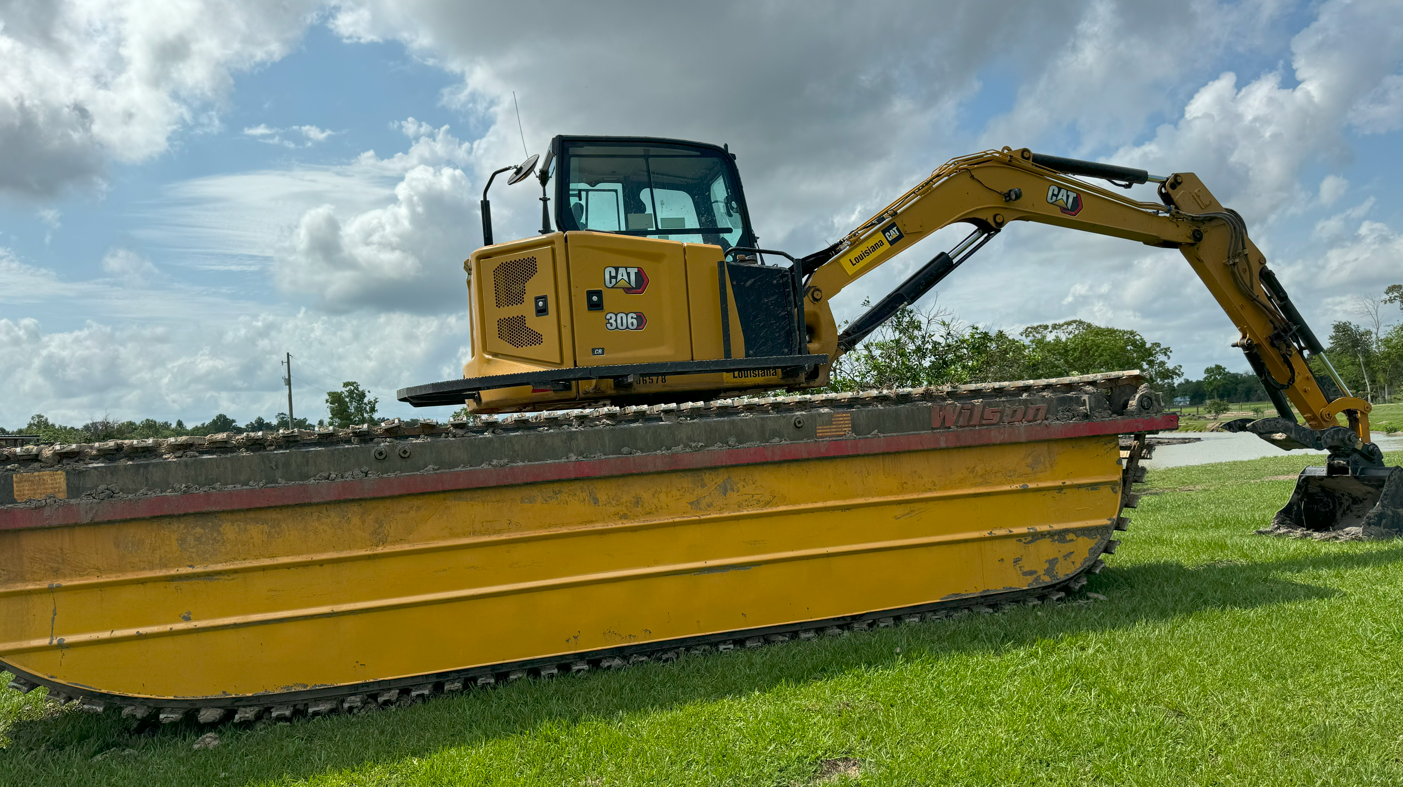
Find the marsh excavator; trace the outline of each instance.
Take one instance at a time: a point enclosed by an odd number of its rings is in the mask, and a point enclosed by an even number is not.
[[[726,147],[667,139],[557,136],[544,159],[498,171],[542,186],[540,234],[493,244],[487,191],[483,197],[484,244],[466,262],[473,341],[463,378],[405,388],[397,396],[411,405],[466,407],[467,415],[332,429],[0,449],[0,664],[20,691],[46,686],[51,698],[150,722],[210,723],[358,711],[492,685],[924,621],[1004,605],[1054,602],[1101,570],[1136,506],[1149,434],[1177,428],[1158,395],[1135,370],[1039,380],[852,392],[828,391],[833,362],[960,267],[1013,221],[1102,234],[1179,252],[1241,334],[1236,342],[1270,394],[1276,416],[1226,424],[1286,448],[1323,450],[1324,465],[1306,469],[1272,526],[1285,532],[1387,535],[1403,530],[1403,481],[1370,440],[1368,402],[1351,396],[1241,220],[1189,172],[1157,177],[1142,170],[1003,148],[951,160],[829,247],[802,257],[760,246],[751,224],[735,158]],[[971,230],[840,330],[828,304],[843,290],[954,222]],[[1134,200],[1112,188],[1152,183],[1159,201]]]

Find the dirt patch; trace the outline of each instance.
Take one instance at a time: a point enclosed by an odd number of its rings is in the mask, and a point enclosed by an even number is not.
[[[842,757],[840,758],[826,759],[819,761],[819,770],[815,777],[814,784],[831,784],[846,780],[857,780],[861,774],[861,763],[858,759],[850,757]]]
[[[1329,531],[1317,531],[1277,524],[1257,530],[1255,534],[1324,541],[1343,542],[1388,540],[1398,538],[1403,534],[1381,528],[1350,527]]]

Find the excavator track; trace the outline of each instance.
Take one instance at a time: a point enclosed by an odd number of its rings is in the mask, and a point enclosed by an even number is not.
[[[390,421],[374,427],[57,446],[0,451],[0,469],[9,474],[9,483],[0,488],[0,532],[46,517],[49,528],[92,517],[95,503],[135,506],[145,511],[186,494],[219,495],[237,489],[275,489],[384,477],[419,477],[440,471],[432,464],[376,474],[369,467],[398,458],[403,466],[433,443],[521,432],[617,433],[622,426],[784,415],[799,429],[805,420],[845,424],[860,410],[884,405],[989,401],[996,397],[1019,397],[1063,407],[1089,392],[1098,392],[1128,431],[1120,433],[1120,499],[1113,530],[1126,529],[1125,508],[1135,508],[1138,497],[1132,488],[1145,477],[1140,461],[1151,453],[1145,434],[1174,426],[1158,415],[1159,403],[1134,372],[1023,382],[725,400],[694,404],[599,408],[585,411],[483,417],[446,424]],[[77,703],[86,712],[115,712],[137,721],[224,723],[366,711],[518,680],[622,668],[645,661],[671,662],[690,654],[732,650],[930,621],[1012,605],[1054,602],[1085,585],[1087,576],[1105,568],[1101,555],[1114,553],[1118,540],[1107,538],[1099,542],[1093,560],[1050,584],[863,613],[688,637],[679,637],[391,679],[236,696],[152,700],[72,685],[19,669],[0,659],[0,668],[15,675],[9,686],[24,693],[44,685],[55,704]],[[86,484],[82,473],[69,473],[68,495],[18,500],[24,475],[107,465],[137,467],[140,479],[181,478],[180,466],[220,455],[244,456],[262,452],[317,452],[357,446],[373,457],[370,464],[336,474],[325,470],[305,478],[254,479],[243,485],[187,483],[129,491],[111,483]],[[614,441],[603,453],[626,456],[642,453]],[[282,463],[284,476],[295,466],[307,472],[318,469],[317,462]],[[482,458],[480,467],[502,467],[502,459]],[[93,482],[112,478],[93,473]],[[838,439],[856,437],[850,429]]]

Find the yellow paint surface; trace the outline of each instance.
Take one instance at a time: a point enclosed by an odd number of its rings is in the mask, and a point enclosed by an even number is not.
[[[0,660],[36,674],[98,690],[154,698],[243,694],[401,677],[609,647],[877,611],[1000,590],[1041,586],[1068,576],[1094,558],[1118,514],[1120,480],[1115,436],[965,448],[534,484],[315,505],[0,533]]]

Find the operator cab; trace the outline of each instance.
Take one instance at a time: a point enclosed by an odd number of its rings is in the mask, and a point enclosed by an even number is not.
[[[556,228],[563,231],[583,230],[721,246],[722,250],[756,246],[734,157],[724,147],[676,140],[630,137],[556,136],[552,141],[544,170],[556,177]]]

